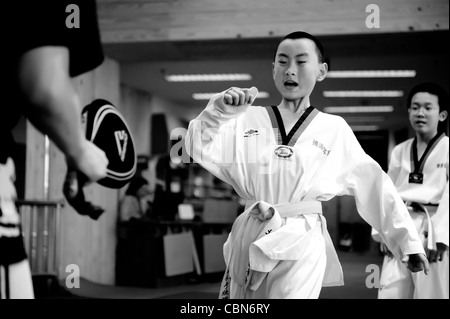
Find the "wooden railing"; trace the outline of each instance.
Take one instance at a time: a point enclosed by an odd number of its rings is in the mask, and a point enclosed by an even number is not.
[[[59,252],[60,210],[64,203],[63,201],[20,200],[16,201],[21,216],[22,224],[22,233],[24,238],[24,242],[30,264],[31,270],[33,275],[53,275],[58,277],[59,261]]]

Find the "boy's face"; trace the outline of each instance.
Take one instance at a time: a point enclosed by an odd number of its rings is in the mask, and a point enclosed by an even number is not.
[[[286,100],[297,100],[310,95],[314,88],[316,81],[321,81],[325,78],[328,67],[326,63],[320,63],[317,55],[315,43],[311,40],[306,38],[300,39],[287,39],[281,42],[278,48],[273,65],[273,76],[276,88]]]
[[[409,119],[412,127],[417,133],[424,134],[436,134],[438,127],[439,122],[445,120],[448,113],[444,111],[440,112],[439,109],[439,102],[437,96],[429,93],[423,92],[418,92],[413,96],[411,100],[411,104],[408,110],[409,115]]]

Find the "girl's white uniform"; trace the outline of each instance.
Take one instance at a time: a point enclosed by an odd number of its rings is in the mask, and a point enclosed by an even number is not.
[[[421,184],[409,182],[409,174],[414,171],[413,150],[413,143],[414,139],[410,139],[396,146],[392,152],[388,173],[402,198],[409,207],[410,214],[426,248],[435,250],[437,241],[449,247],[449,239],[449,138],[442,134],[424,159],[421,171],[424,180]],[[447,248],[442,261],[430,263],[430,271],[427,276],[423,272],[415,273],[410,273],[404,265],[396,258],[385,257],[380,282],[381,288],[379,292],[379,298],[386,299],[405,299],[416,298],[449,299],[449,252]]]
[[[193,159],[218,178],[232,185],[239,196],[247,200],[246,210],[236,220],[224,248],[224,256],[227,267],[220,293],[220,298],[318,298],[322,286],[343,285],[342,270],[326,227],[326,222],[321,212],[321,202],[340,195],[354,195],[360,215],[379,232],[390,248],[398,256],[424,252],[420,239],[404,204],[391,181],[376,162],[363,151],[351,129],[343,119],[337,116],[325,114],[312,107],[307,109],[289,134],[285,134],[280,115],[276,108],[256,107],[247,105],[239,107],[225,105],[223,91],[212,98],[204,111],[195,119],[191,121],[185,140],[188,153]]]

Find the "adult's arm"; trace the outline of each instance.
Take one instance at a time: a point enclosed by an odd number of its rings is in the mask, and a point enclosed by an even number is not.
[[[54,46],[43,46],[28,51],[22,55],[18,64],[18,84],[24,97],[24,109],[25,115],[35,127],[50,138],[61,150],[66,155],[69,166],[73,166],[82,172],[92,181],[98,180],[106,175],[106,168],[108,161],[104,152],[86,139],[82,128],[81,117],[81,103],[72,82],[69,72],[69,52],[66,47]]]

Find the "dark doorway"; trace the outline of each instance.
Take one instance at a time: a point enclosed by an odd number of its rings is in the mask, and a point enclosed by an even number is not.
[[[379,130],[381,131],[365,132],[354,132],[358,140],[365,152],[377,162],[385,172],[387,172],[388,166],[388,152],[389,134],[388,130]]]

